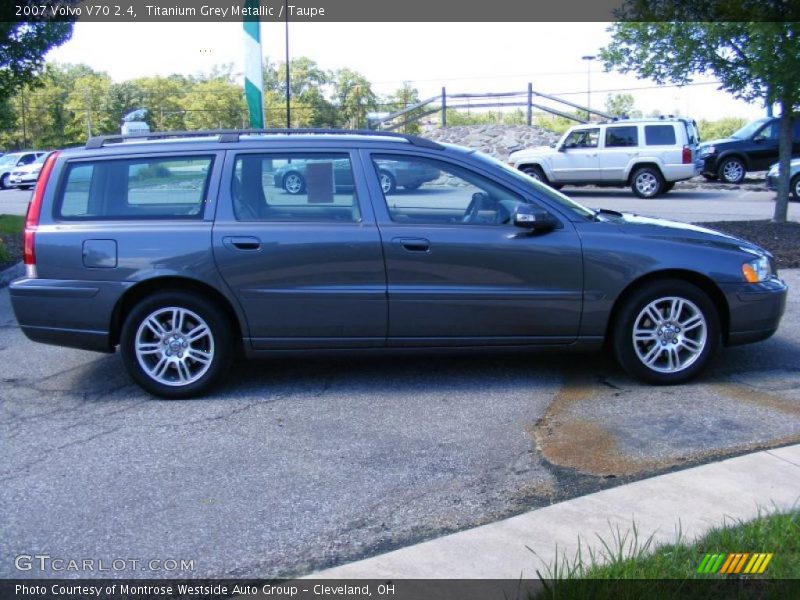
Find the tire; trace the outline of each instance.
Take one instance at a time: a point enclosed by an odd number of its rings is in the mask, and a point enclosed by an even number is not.
[[[664,186],[664,180],[659,170],[653,167],[643,167],[636,170],[631,177],[631,189],[636,196],[645,199],[650,199],[662,193]]]
[[[422,184],[418,183],[414,183],[416,184],[407,184],[403,186],[406,190],[410,191],[414,191],[420,188]]]
[[[123,324],[120,340],[120,349],[125,366],[132,378],[147,392],[165,399],[177,399],[193,397],[207,392],[224,378],[235,355],[235,342],[230,322],[216,304],[194,294],[174,290],[156,293],[141,300],[129,313]],[[172,336],[177,311],[183,311],[177,337]],[[207,326],[205,332],[197,332],[193,341],[188,335],[203,325]]]
[[[796,201],[800,201],[800,174],[794,176],[790,183],[790,194],[792,198]]]
[[[20,185],[17,187],[21,190],[28,190],[32,188],[34,186],[28,185]]]
[[[544,173],[541,167],[537,165],[532,165],[530,166],[526,166],[521,169],[521,171],[536,180],[549,185],[549,181]]]
[[[298,195],[304,193],[306,189],[306,186],[304,178],[299,172],[291,171],[284,175],[282,185],[283,189],[290,195]]]
[[[721,181],[730,184],[739,184],[744,180],[746,173],[746,168],[744,163],[739,157],[731,157],[723,160],[718,169],[718,176]]]
[[[667,193],[672,190],[675,186],[675,182],[664,182],[664,184],[661,193]]]
[[[393,175],[387,171],[380,170],[379,173],[379,181],[382,192],[386,195],[393,193],[396,189],[396,181]]]
[[[0,178],[0,188],[4,190],[6,190],[10,188],[9,178],[9,174],[7,173]]]
[[[706,173],[702,173],[702,177],[706,179],[708,181],[717,181],[718,177],[715,175],[710,174]]]
[[[683,280],[665,279],[652,282],[639,289],[624,301],[615,320],[611,337],[616,358],[620,365],[632,376],[649,383],[663,385],[679,384],[692,379],[706,366],[718,348],[720,341],[719,317],[714,303],[700,288]],[[677,309],[677,319],[668,312]]]

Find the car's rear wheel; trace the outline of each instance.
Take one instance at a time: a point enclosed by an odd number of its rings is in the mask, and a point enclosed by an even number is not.
[[[394,177],[389,172],[385,171],[379,171],[379,177],[380,185],[383,193],[388,194],[393,193],[396,189],[396,182]]]
[[[530,166],[524,166],[521,171],[534,179],[543,183],[548,184],[549,182],[541,167],[537,165],[532,165]]]
[[[631,375],[649,383],[660,384],[673,384],[685,382],[699,373],[707,364],[719,345],[720,332],[719,319],[714,303],[699,287],[685,281],[670,279],[650,283],[636,291],[621,307],[614,325],[612,337],[616,358],[623,368]]]
[[[742,160],[736,157],[732,157],[724,160],[720,165],[718,172],[719,179],[728,184],[739,184],[744,180],[746,173],[746,168]]]
[[[292,195],[297,195],[305,192],[305,181],[302,175],[299,173],[293,171],[286,174],[283,179],[283,187],[286,192]]]
[[[791,180],[790,187],[790,191],[792,196],[795,201],[800,201],[800,173]]]
[[[120,341],[121,351],[124,363],[132,378],[144,389],[154,395],[169,399],[187,398],[204,393],[218,383],[228,371],[234,355],[234,341],[229,322],[222,311],[214,304],[202,298],[179,291],[165,291],[147,297],[135,306],[124,321]]]
[[[664,187],[664,181],[662,176],[658,169],[651,167],[643,167],[636,170],[631,179],[631,189],[638,197],[647,199],[655,197],[663,191]]]

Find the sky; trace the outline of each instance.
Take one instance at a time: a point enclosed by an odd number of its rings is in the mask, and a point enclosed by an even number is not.
[[[365,74],[377,94],[388,95],[408,81],[419,90],[421,99],[439,93],[444,85],[449,93],[523,91],[531,81],[534,89],[585,105],[589,86],[592,107],[602,108],[607,94],[625,91],[634,95],[636,108],[648,113],[657,109],[663,114],[679,113],[701,120],[732,116],[750,119],[766,115],[763,105],[744,103],[719,90],[710,77],[697,77],[698,85],[683,87],[657,87],[653,82],[617,73],[604,73],[600,61],[583,61],[582,56],[595,54],[610,41],[606,23],[289,23],[290,56],[308,56],[325,69],[350,68]],[[50,52],[46,59],[66,63],[84,63],[118,81],[145,76],[209,72],[214,65],[232,63],[236,74],[243,70],[244,42],[240,23],[77,23],[71,40]],[[265,56],[274,61],[283,61],[285,40],[284,23],[262,23],[262,48]]]

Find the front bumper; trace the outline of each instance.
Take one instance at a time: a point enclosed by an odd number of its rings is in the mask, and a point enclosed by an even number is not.
[[[777,191],[779,178],[778,175],[767,175],[766,180],[766,185],[769,190]]]
[[[695,166],[699,173],[716,176],[718,169],[717,153],[715,153],[696,158]]]
[[[778,327],[785,310],[788,288],[783,281],[776,277],[764,282],[756,284],[741,283],[720,285],[727,299],[729,310],[729,327],[726,345],[732,346],[764,340],[774,334]]]

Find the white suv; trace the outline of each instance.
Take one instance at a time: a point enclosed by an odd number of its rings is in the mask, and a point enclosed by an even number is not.
[[[700,169],[695,164],[695,154],[699,139],[695,121],[686,119],[670,117],[663,118],[614,120],[609,122],[584,124],[570,128],[556,144],[512,152],[508,162],[514,167],[556,188],[566,185],[630,186],[636,195],[642,198],[651,198],[672,189],[675,182],[699,175]]]

